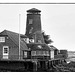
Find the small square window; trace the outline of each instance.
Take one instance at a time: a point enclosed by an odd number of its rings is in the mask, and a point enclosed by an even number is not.
[[[36,51],[32,51],[31,54],[32,56],[36,56]]]
[[[33,19],[29,19],[29,24],[32,24],[33,23]]]
[[[41,43],[41,40],[38,40],[38,43]]]
[[[0,42],[5,42],[5,37],[0,37]]]

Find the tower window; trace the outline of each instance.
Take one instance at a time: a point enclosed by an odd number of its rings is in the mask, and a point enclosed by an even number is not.
[[[23,40],[27,43],[29,43],[29,38],[23,38]]]
[[[33,23],[33,19],[29,19],[29,24],[32,24]]]
[[[31,34],[33,29],[33,28],[32,26],[29,32],[29,34]]]

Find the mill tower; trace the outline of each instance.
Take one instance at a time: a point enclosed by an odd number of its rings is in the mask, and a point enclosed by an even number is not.
[[[44,41],[43,36],[41,32],[41,14],[40,13],[41,11],[35,8],[31,8],[33,9],[27,10],[27,15],[26,28],[26,34],[25,34],[30,40],[30,38],[34,38],[34,40],[37,44],[38,40],[40,42],[41,40],[43,44]],[[38,36],[38,37],[37,38],[37,36]]]

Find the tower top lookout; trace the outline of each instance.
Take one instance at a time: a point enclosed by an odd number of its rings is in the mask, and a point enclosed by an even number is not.
[[[37,13],[37,14],[41,12],[41,11],[35,8],[33,8],[26,11],[29,13]]]

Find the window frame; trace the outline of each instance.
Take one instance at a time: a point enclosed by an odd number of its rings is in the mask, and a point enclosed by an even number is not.
[[[3,59],[9,59],[9,46],[3,46],[3,55]],[[7,48],[7,52],[4,52],[5,49],[4,48]]]
[[[27,58],[28,56],[28,55],[27,51],[23,51],[23,58]],[[25,55],[25,53],[26,53],[26,54]]]
[[[0,39],[0,43],[4,43],[5,41],[5,37],[1,36]]]
[[[31,43],[34,43],[34,39],[29,39],[30,44]]]
[[[50,56],[49,51],[43,51],[38,50],[34,51],[31,51],[31,56]]]
[[[31,56],[37,56],[37,55],[36,51],[31,51]]]
[[[6,55],[7,54],[8,56],[9,52],[9,46],[3,46],[3,54]],[[4,52],[4,48],[7,48],[8,49],[7,53]]]
[[[33,23],[33,19],[29,19],[29,25],[32,25]]]

